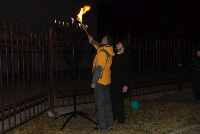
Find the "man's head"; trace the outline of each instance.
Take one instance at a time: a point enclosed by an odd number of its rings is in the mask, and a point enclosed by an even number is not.
[[[111,37],[107,36],[106,36],[102,39],[101,44],[104,45],[112,45],[113,42]]]
[[[195,56],[196,57],[200,57],[200,46],[198,46],[195,50],[195,54],[194,52]]]
[[[197,56],[200,57],[200,50],[197,51]]]
[[[120,40],[116,46],[116,49],[118,53],[122,53],[128,49],[129,48],[129,44],[127,40],[121,40],[121,42]]]

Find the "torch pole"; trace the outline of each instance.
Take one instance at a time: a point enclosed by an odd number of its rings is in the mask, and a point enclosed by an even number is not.
[[[200,70],[194,68],[184,65],[177,64],[181,67],[182,66],[192,70],[200,72]]]
[[[88,37],[89,35],[87,31],[85,27],[84,29],[86,33]]]
[[[81,21],[79,24],[82,25],[83,28],[87,35],[88,37],[89,35],[85,27],[82,23]]]

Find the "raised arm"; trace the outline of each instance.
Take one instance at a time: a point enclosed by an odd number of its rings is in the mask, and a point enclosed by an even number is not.
[[[89,39],[89,43],[93,45],[95,48],[96,49],[101,46],[100,45],[96,40],[93,40],[93,37],[89,35],[88,38]]]

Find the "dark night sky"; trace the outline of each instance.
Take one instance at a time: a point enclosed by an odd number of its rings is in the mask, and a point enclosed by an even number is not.
[[[10,4],[5,0],[4,1],[6,4],[0,10],[1,19],[10,19],[21,20],[22,22],[26,20],[29,22],[38,22],[35,20],[39,20],[42,22],[49,22],[51,21],[54,25],[54,19],[59,19],[63,21],[70,21],[70,15],[75,17],[79,10],[84,4],[92,6],[92,10],[85,15],[84,14],[85,21],[83,22],[88,24],[90,33],[96,33],[96,17],[97,19],[98,30],[97,32],[102,35],[108,32],[111,34],[115,34],[132,33],[132,35],[148,35],[180,37],[200,37],[200,4],[199,0],[192,0],[188,1],[180,0],[75,0],[77,1],[72,0],[68,1],[62,0],[56,1],[55,5],[52,5],[53,2],[49,2],[49,5],[44,2],[40,1],[32,0],[28,2],[24,3],[23,2],[24,6],[20,3],[17,7],[15,4]],[[42,10],[34,10],[36,8],[33,6],[26,12],[25,8],[22,8],[26,5],[30,5],[32,3],[37,5],[37,1],[39,3],[41,8],[37,8]],[[72,8],[64,8],[69,2],[71,7],[76,6],[76,12],[69,10]],[[46,13],[44,16],[40,15],[39,18],[37,15],[39,12]],[[11,9],[8,11],[4,10],[8,7]],[[53,7],[61,7],[59,9]],[[91,25],[87,21],[90,21]],[[97,16],[96,13],[96,8],[97,10]],[[94,18],[93,20],[90,18]]]
[[[167,0],[169,1],[161,0],[163,1],[153,0],[155,1],[148,0],[148,2],[141,0],[136,1],[134,0],[111,0],[108,2],[102,0],[102,2],[98,4],[98,32],[103,33],[103,35],[106,31],[112,34],[117,33],[131,33],[135,35],[157,35],[164,36],[189,37],[187,36],[195,37],[199,37],[200,33],[200,24],[199,19],[200,21],[199,2],[183,1]]]

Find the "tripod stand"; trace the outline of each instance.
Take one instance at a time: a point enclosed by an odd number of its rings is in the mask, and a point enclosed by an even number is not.
[[[71,69],[71,75],[73,79],[73,99],[74,107],[74,111],[67,113],[61,115],[55,118],[55,120],[63,116],[70,115],[71,115],[65,122],[62,127],[61,130],[65,127],[65,125],[69,122],[72,117],[76,118],[77,116],[78,115],[79,115],[87,119],[93,123],[97,125],[97,123],[90,118],[89,118],[87,114],[83,112],[77,111],[76,106],[76,80],[77,72],[80,60],[80,56],[75,57],[75,45],[76,43],[74,33],[73,24],[72,26],[72,41],[71,39],[72,45],[71,43],[72,47],[72,60],[69,64],[69,65]],[[62,33],[66,39],[70,39],[69,35],[68,37],[67,38],[65,31],[64,33],[64,29],[63,28],[63,33]],[[81,29],[79,29],[79,34],[81,33]],[[79,38],[76,35],[77,39]],[[68,35],[70,34],[66,34]],[[76,62],[75,60],[76,58]]]

